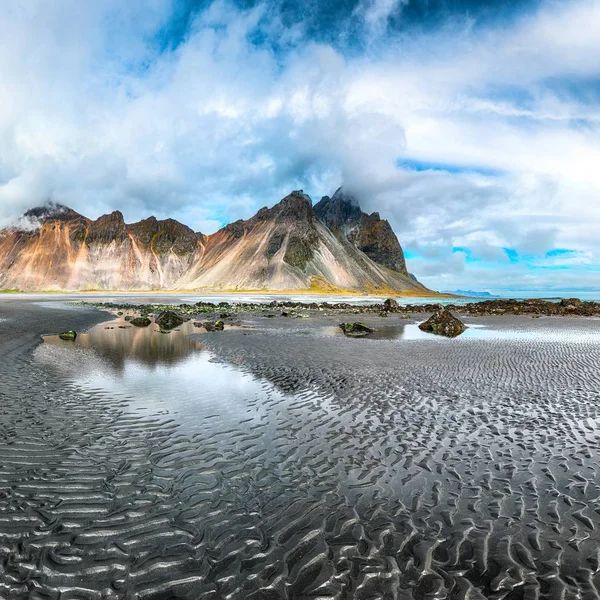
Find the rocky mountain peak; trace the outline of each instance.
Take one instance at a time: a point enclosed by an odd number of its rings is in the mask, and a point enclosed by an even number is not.
[[[315,216],[310,197],[301,190],[297,190],[290,193],[270,209],[265,207],[259,210],[255,217],[258,220],[266,220],[270,219],[285,220],[310,221],[314,220]]]
[[[320,221],[322,222],[335,233],[347,233],[348,229],[356,226],[360,220],[362,213],[357,199],[353,196],[344,192],[343,188],[339,187],[332,197],[324,196],[314,207],[315,212]]]
[[[91,222],[87,236],[86,241],[88,245],[95,243],[106,244],[114,241],[120,244],[129,238],[123,215],[120,211],[116,210],[111,213],[103,215],[96,220]]]
[[[339,239],[344,240],[352,244],[375,262],[402,274],[407,274],[404,256],[401,246],[388,221],[381,219],[379,213],[375,212],[369,215],[361,210],[358,200],[353,194],[340,187],[332,197],[324,196],[314,209],[318,219],[330,229]]]
[[[66,206],[48,199],[48,201],[44,204],[26,211],[21,218],[20,221],[35,221],[39,223],[54,220],[66,221],[84,217],[72,209]]]
[[[360,204],[358,198],[351,192],[347,190],[341,185],[335,192],[331,198],[332,202],[338,202],[348,204],[355,207],[360,208]]]

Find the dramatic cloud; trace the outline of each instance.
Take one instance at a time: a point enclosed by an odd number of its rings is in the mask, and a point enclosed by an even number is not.
[[[426,284],[439,288],[501,289],[508,287],[600,287],[600,244],[596,231],[600,216],[599,76],[600,2],[491,3],[481,14],[467,2],[447,2],[435,15],[426,9],[428,3],[411,0],[358,0],[325,12],[324,3],[308,2],[296,13],[276,2],[236,4],[219,0],[198,5],[181,2],[26,2],[6,1],[0,19],[0,226],[49,197],[93,217],[119,207],[130,221],[149,215],[173,216],[206,233],[273,203],[292,189],[302,188],[317,199],[343,182],[361,197],[364,209],[377,210],[391,222],[407,251],[409,266]]]

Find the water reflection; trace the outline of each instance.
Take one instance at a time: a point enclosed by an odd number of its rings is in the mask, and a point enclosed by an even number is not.
[[[248,401],[264,395],[264,383],[227,364],[214,362],[213,355],[199,342],[191,338],[189,334],[224,335],[220,333],[208,333],[188,322],[166,334],[154,323],[145,328],[132,326],[122,318],[95,326],[86,333],[79,334],[74,342],[63,341],[56,335],[44,336],[44,343],[36,351],[36,359],[86,389],[113,394],[127,398],[130,410],[145,411],[149,414],[168,413],[179,417],[181,426],[197,427],[199,420],[214,419],[212,426],[231,421],[237,422],[246,414]]]
[[[153,323],[149,327],[141,328],[132,326],[122,318],[108,323],[103,323],[92,328],[86,333],[79,334],[75,342],[65,342],[56,335],[45,336],[44,340],[47,344],[56,345],[66,348],[73,347],[78,350],[92,349],[103,361],[111,365],[116,372],[123,372],[126,362],[136,362],[152,367],[162,364],[175,364],[201,349],[202,345],[190,338],[189,334],[200,331],[190,322],[186,322],[180,327],[168,334],[160,333],[159,327]]]
[[[531,340],[587,342],[600,340],[600,331],[596,330],[586,331],[583,335],[581,331],[543,326],[527,327],[525,323],[518,327],[511,327],[495,328],[476,323],[467,322],[468,329],[459,336],[454,338],[449,338],[420,330],[417,323],[406,323],[391,325],[375,325],[375,331],[367,336],[360,338],[353,338],[360,340],[425,340],[449,343],[465,340]],[[328,336],[345,337],[339,326],[328,326],[321,329],[320,333]]]

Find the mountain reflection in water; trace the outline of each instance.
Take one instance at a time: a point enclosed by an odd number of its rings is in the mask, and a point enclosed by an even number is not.
[[[118,373],[122,373],[127,362],[134,362],[153,367],[163,364],[175,365],[203,348],[202,344],[189,337],[193,333],[205,331],[195,327],[190,320],[169,333],[161,333],[159,327],[154,323],[147,327],[134,327],[121,318],[107,323],[103,323],[92,328],[86,333],[79,334],[74,342],[63,341],[56,335],[45,336],[44,341],[48,344],[83,351],[92,351],[105,363],[109,365]]]

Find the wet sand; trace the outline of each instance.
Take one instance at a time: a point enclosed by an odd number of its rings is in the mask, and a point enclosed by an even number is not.
[[[397,316],[364,318],[378,329],[390,328],[390,336],[350,340],[335,329],[340,316],[303,319],[269,318],[254,314],[239,317],[254,329],[194,335],[190,341],[201,346],[197,358],[187,342],[176,364],[161,372],[161,366],[121,351],[87,353],[85,346],[39,347],[39,334],[90,327],[112,317],[94,310],[51,308],[21,299],[3,299],[0,305],[0,598],[246,599],[323,598],[355,599],[395,598],[598,598],[600,586],[600,320],[580,318],[477,317],[470,324],[484,326],[485,337],[406,339],[401,329],[416,322]],[[151,381],[155,400],[142,409],[149,392],[139,382]]]

